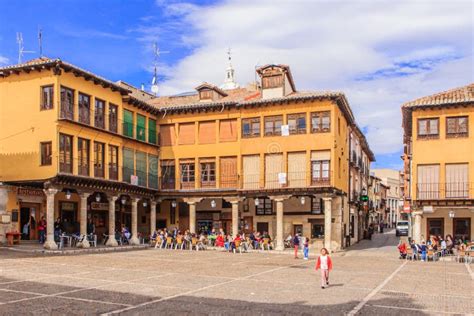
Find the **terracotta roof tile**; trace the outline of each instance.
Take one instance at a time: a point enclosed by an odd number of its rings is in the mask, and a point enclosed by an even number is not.
[[[427,96],[408,102],[403,105],[404,108],[425,106],[442,105],[448,105],[461,103],[474,102],[474,83],[461,87],[453,89]]]

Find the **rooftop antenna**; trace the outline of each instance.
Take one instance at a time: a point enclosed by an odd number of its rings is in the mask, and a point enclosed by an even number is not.
[[[160,51],[159,47],[158,47],[156,41],[153,46],[154,60],[154,73],[151,86],[151,91],[156,97],[157,95],[159,90],[158,83],[157,70],[158,64],[158,60],[161,54],[169,53],[169,51]]]
[[[39,50],[39,56],[40,58],[43,57],[42,46],[42,30],[39,26],[38,29],[38,34]]]
[[[23,41],[23,37],[21,32],[17,32],[17,36],[16,36],[18,47],[18,64],[21,64],[22,62],[22,58],[24,53],[34,53],[34,51],[25,51],[24,48]]]

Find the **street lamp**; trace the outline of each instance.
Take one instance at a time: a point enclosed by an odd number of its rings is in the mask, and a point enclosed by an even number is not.
[[[212,200],[210,204],[211,206],[211,208],[215,208],[216,206],[216,201],[214,200]]]
[[[121,200],[122,205],[125,205],[126,203],[126,197],[122,197]]]
[[[145,199],[143,202],[143,207],[147,207],[147,202]]]
[[[259,206],[259,199],[257,198],[254,199],[255,206]]]
[[[97,193],[95,197],[96,202],[99,203],[101,201],[101,197],[99,193]]]
[[[171,207],[174,208],[177,206],[176,202],[174,199],[171,203]]]
[[[305,203],[305,198],[303,195],[301,198],[300,196],[300,201],[301,205],[304,205]]]
[[[70,200],[71,196],[71,193],[68,189],[65,194],[66,199],[69,200]]]
[[[454,218],[455,216],[455,210],[454,212],[453,210],[449,212],[449,216],[450,218]]]

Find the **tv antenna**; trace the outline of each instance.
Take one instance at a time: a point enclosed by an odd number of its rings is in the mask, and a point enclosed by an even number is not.
[[[38,36],[39,52],[39,57],[43,57],[42,50],[42,30],[39,26],[38,28]]]
[[[22,33],[21,32],[17,32],[17,36],[18,52],[18,64],[22,64],[22,60],[23,54],[28,53],[34,53],[34,51],[28,51],[24,50],[23,39]]]
[[[161,51],[157,45],[156,41],[153,46],[154,60],[154,73],[151,86],[151,91],[156,97],[157,95],[159,90],[158,83],[157,71],[158,65],[158,60],[161,54],[165,54],[170,52],[168,51]]]

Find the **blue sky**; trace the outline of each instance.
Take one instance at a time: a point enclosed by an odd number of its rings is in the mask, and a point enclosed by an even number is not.
[[[40,26],[43,31],[43,54],[49,57],[58,57],[112,80],[124,80],[138,86],[142,83],[149,86],[152,75],[152,45],[156,40],[161,50],[170,52],[161,56],[159,67],[161,94],[170,94],[191,90],[203,81],[221,84],[224,78],[227,48],[232,47],[236,78],[242,86],[254,80],[254,66],[269,63],[285,63],[291,66],[298,90],[340,90],[346,93],[359,124],[364,131],[378,160],[372,167],[401,168],[402,135],[400,105],[409,100],[473,82],[473,3],[466,0],[440,1],[364,1],[247,0],[219,1],[131,0],[35,1],[31,0],[15,1],[0,0],[0,66],[17,62],[16,32],[22,32],[26,49],[38,52],[37,30]],[[24,59],[38,57],[36,53],[25,55]]]

